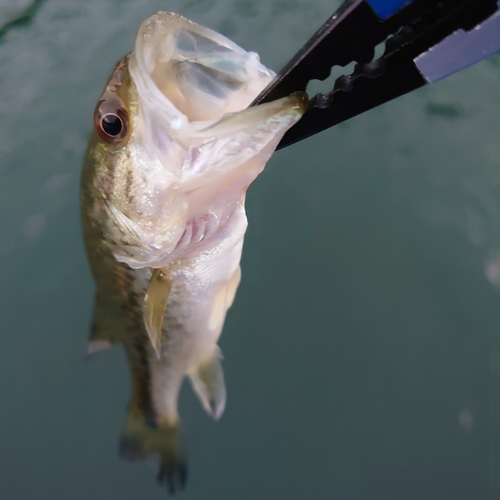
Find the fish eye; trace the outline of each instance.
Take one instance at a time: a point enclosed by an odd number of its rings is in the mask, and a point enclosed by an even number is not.
[[[102,139],[109,143],[116,143],[122,141],[127,136],[128,128],[128,122],[126,112],[120,107],[113,105],[111,110],[105,101],[103,105],[97,108],[95,113],[94,120],[96,130],[101,139]]]
[[[120,135],[124,127],[124,125],[120,117],[116,114],[111,113],[102,117],[101,122],[101,126],[104,132],[111,137],[116,137]]]

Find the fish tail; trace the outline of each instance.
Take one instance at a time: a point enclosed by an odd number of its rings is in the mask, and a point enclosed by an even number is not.
[[[136,421],[130,420],[120,436],[119,453],[122,458],[131,461],[143,460],[153,455],[157,455],[159,459],[159,467],[157,477],[158,483],[166,485],[168,491],[172,494],[185,488],[187,480],[187,463],[185,449],[182,442],[179,425],[164,427],[145,420]]]

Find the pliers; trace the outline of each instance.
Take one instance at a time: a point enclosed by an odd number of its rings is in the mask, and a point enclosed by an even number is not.
[[[308,110],[300,121],[286,133],[278,147],[283,148],[429,83],[436,81],[500,51],[500,12],[497,0],[347,0],[341,6],[284,67],[270,84],[255,100],[252,105],[268,102],[306,89],[309,81],[327,79],[333,66],[345,66],[355,61],[354,72],[338,77],[331,92],[317,94],[311,98]],[[375,59],[375,47],[385,43],[383,55]]]

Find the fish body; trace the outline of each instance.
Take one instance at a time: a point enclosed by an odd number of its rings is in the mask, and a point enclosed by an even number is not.
[[[240,262],[244,235],[247,225],[244,205],[246,190],[264,167],[284,133],[301,117],[308,103],[303,93],[248,109],[250,103],[275,75],[260,63],[256,54],[248,53],[224,37],[171,12],[159,12],[140,25],[134,50],[117,64],[95,109],[93,132],[86,152],[81,179],[81,213],[85,244],[97,289],[89,350],[91,354],[121,342],[125,347],[132,376],[133,391],[121,444],[122,455],[137,459],[156,452],[161,457],[160,476],[172,487],[185,481],[185,469],[178,437],[179,418],[176,400],[183,380],[187,375],[205,410],[216,420],[221,416],[227,399],[217,342],[240,280]]]

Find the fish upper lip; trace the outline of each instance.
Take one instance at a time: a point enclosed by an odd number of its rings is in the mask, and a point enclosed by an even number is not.
[[[207,125],[220,119],[224,114],[245,109],[257,95],[274,78],[274,73],[263,66],[260,62],[257,54],[246,51],[222,35],[199,25],[177,14],[165,11],[160,11],[144,21],[139,28],[129,65],[132,78],[136,86],[141,103],[162,122],[168,133],[181,139],[183,129],[189,129],[191,124],[199,124],[191,128],[197,129],[202,124]],[[163,53],[167,54],[162,60],[167,67],[172,61],[189,62],[222,76],[224,81],[233,79],[241,82],[242,88],[236,91],[228,90],[226,96],[216,97],[207,93],[207,88],[198,80],[195,71],[194,76],[188,72],[188,86],[181,90],[177,81],[166,82],[167,88],[175,93],[169,95],[159,87],[153,73],[156,67],[155,63],[163,57]],[[194,50],[182,49],[176,39],[182,35],[186,35],[186,39],[192,39]],[[190,103],[192,98],[204,101],[204,106],[198,106],[194,103],[183,108],[179,103]],[[205,109],[201,115],[192,115],[194,109]],[[203,44],[203,40],[213,42],[206,47],[197,47]],[[187,98],[184,93],[187,88],[189,93]],[[226,53],[229,63],[224,61]],[[190,76],[194,84],[190,86]],[[183,99],[178,99],[179,95],[184,95]],[[234,65],[234,74],[230,68]]]

